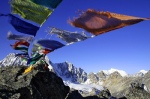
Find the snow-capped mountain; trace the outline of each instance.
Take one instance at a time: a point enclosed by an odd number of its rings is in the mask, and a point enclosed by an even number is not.
[[[140,70],[138,73],[134,74],[135,77],[140,76],[138,77],[142,77],[149,71],[144,70]]]
[[[3,60],[0,61],[0,66],[26,66],[27,62],[20,57],[16,56],[16,54],[14,53],[10,53],[10,54],[6,56]]]
[[[56,72],[58,76],[62,77],[63,79],[67,81],[68,80],[72,82],[77,83],[85,82],[87,79],[87,74],[88,73],[84,72],[84,70],[80,68],[75,68],[77,67],[73,66],[73,64],[68,62],[64,62],[62,63],[58,63],[52,64],[55,72]]]
[[[110,70],[104,70],[97,72],[99,73],[94,73],[92,72],[88,74],[87,81],[84,83],[89,84],[93,84],[91,83],[102,85],[103,84],[103,80],[104,80],[109,77],[110,77],[110,78],[114,76],[117,76],[124,77],[129,75],[125,72],[126,71],[111,68]]]
[[[125,71],[112,68],[109,70],[103,70],[103,72],[107,75],[109,75],[115,72],[117,72],[123,77],[128,76],[128,75]]]
[[[139,71],[145,75],[148,71],[145,70],[141,70]]]

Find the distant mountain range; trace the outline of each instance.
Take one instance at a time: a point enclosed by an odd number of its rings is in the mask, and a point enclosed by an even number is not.
[[[72,88],[79,90],[83,95],[86,93],[95,94],[99,91],[105,88],[108,88],[114,96],[120,96],[125,89],[129,87],[130,84],[134,82],[138,82],[142,84],[143,84],[147,85],[144,87],[147,92],[150,92],[150,71],[142,70],[137,73],[133,75],[130,75],[125,72],[126,71],[111,68],[110,70],[102,70],[97,73],[94,73],[92,72],[88,74],[82,69],[80,68],[76,68],[73,64],[68,62],[58,63],[52,63],[46,55],[45,59],[46,61],[49,65],[49,69],[54,72],[60,77],[63,79],[64,83]],[[10,54],[6,56],[3,60],[0,61],[0,67],[7,66],[26,66],[26,61],[22,61],[22,59],[21,58],[17,56],[16,58],[15,53],[10,53]]]

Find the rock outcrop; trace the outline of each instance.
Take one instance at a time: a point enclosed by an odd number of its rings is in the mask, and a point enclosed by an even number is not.
[[[133,83],[131,83],[131,87],[125,91],[124,96],[128,99],[150,99],[150,95],[145,89],[144,91],[144,87],[143,84],[141,84],[137,82]]]
[[[8,67],[4,67],[0,68],[0,98],[3,99],[65,99],[66,95],[69,93],[70,88],[67,86],[65,86],[61,78],[56,75],[55,73],[47,71],[35,70],[32,71],[27,74],[22,74],[26,67],[21,66],[19,67],[14,67],[16,66],[10,67],[10,66]]]
[[[107,99],[111,98],[111,94],[109,90],[107,89],[103,90],[97,95],[101,98],[105,98]]]
[[[71,89],[67,96],[66,95],[66,99],[83,99],[82,95],[78,92],[78,90]]]

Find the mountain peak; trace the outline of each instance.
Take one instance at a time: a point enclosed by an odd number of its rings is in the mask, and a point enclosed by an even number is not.
[[[103,70],[104,73],[108,75],[112,74],[112,73],[116,72],[120,73],[121,76],[124,77],[128,75],[125,71],[112,68],[109,70]]]
[[[0,66],[26,66],[27,61],[20,59],[22,58],[15,55],[17,54],[13,53],[11,53],[7,55],[4,59],[0,61]]]
[[[144,74],[145,74],[149,71],[143,70],[138,71]]]

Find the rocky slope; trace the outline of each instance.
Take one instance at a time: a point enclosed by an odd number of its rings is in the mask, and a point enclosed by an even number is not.
[[[144,75],[145,76],[139,77],[140,76],[134,77],[131,76],[127,77],[123,77],[117,73],[114,73],[112,74],[103,81],[103,86],[107,87],[110,91],[112,94],[112,95],[117,97],[119,96],[123,96],[125,90],[128,89],[129,89],[131,83],[136,82],[142,84],[144,84],[144,87],[143,88],[148,92],[150,92],[149,90],[150,88],[149,84],[150,82],[149,76],[150,78],[149,72]]]
[[[150,99],[150,93],[149,93],[146,91],[144,89],[141,85],[142,84],[137,83],[133,83],[131,84],[132,86],[130,88],[124,91],[124,96],[128,99]]]

